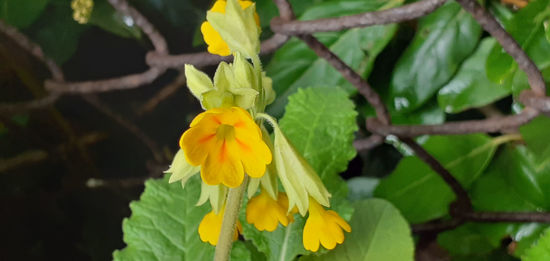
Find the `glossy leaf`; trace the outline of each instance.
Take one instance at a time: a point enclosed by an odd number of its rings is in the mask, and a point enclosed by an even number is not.
[[[348,163],[355,155],[355,150],[352,144],[354,136],[353,134],[357,128],[355,121],[356,113],[353,104],[344,90],[336,87],[303,88],[290,97],[284,117],[280,121],[280,126],[286,137],[317,172],[332,195],[330,201],[332,208],[344,218],[349,219],[353,210],[347,198],[347,184],[337,175],[346,169]],[[262,252],[266,254],[268,260],[291,260],[298,255],[310,254],[302,246],[302,232],[305,219],[295,214],[295,222],[287,227],[280,227],[273,232],[260,232],[253,229],[245,229],[244,234],[245,238],[252,240],[255,246]]]
[[[356,210],[350,222],[352,232],[346,234],[344,243],[338,246],[326,254],[319,256],[310,255],[299,260],[360,261],[358,260],[371,261],[376,261],[397,260],[402,261],[413,260],[414,252],[414,246],[409,225],[396,208],[386,201],[381,199],[369,199],[356,202],[354,206]]]
[[[430,98],[454,75],[460,64],[475,48],[481,33],[481,29],[478,23],[456,2],[450,2],[431,14],[421,19],[417,34],[398,62],[393,72],[390,89],[391,96],[393,100],[393,106],[396,110],[411,111],[422,105]]]
[[[34,22],[40,15],[43,12],[49,1],[50,0],[2,0],[0,3],[0,18],[9,24],[16,27],[20,29],[26,28]]]
[[[329,64],[323,59],[319,57],[301,41],[294,39],[288,42],[278,50],[266,68],[267,73],[273,80],[273,85],[277,95],[277,99],[268,109],[269,113],[278,117],[282,115],[284,107],[288,100],[288,96],[295,92],[300,88],[312,86],[319,86],[320,83],[326,86],[341,86],[350,91],[355,91],[354,87],[346,80]],[[351,29],[344,32],[321,33],[314,35],[326,45],[346,63],[362,76],[367,77],[377,56],[383,49],[396,32],[397,26],[395,25],[377,26]],[[379,0],[375,1],[350,0],[346,1],[332,1],[315,6],[307,10],[300,19],[306,20],[330,16],[352,14],[398,6],[403,2],[394,0],[390,1]]]
[[[100,27],[105,30],[122,37],[133,38],[141,38],[141,32],[139,28],[135,25],[135,21],[131,18],[123,15],[115,11],[113,7],[105,0],[94,0],[94,7],[90,18],[89,23]]]
[[[488,79],[485,70],[485,62],[492,48],[497,41],[492,38],[488,38],[482,41],[476,52],[465,61],[457,73],[450,82],[445,85],[438,93],[438,98],[439,106],[448,113],[457,113],[473,107],[478,107],[493,103],[497,100],[510,94],[511,92],[511,86],[510,82],[499,84],[493,82]]]
[[[76,50],[81,33],[86,29],[86,26],[81,25],[72,19],[72,11],[69,1],[59,1],[57,2],[53,2],[48,8],[48,12],[44,12],[36,22],[29,29],[30,36],[34,41],[40,45],[45,54],[52,58],[57,64],[62,64],[68,60],[73,55]]]
[[[504,21],[504,26],[506,30],[519,44],[540,68],[546,68],[550,62],[550,58],[546,55],[550,49],[550,44],[546,39],[543,26],[544,21],[543,17],[537,17],[538,14],[547,10],[549,2],[548,0],[537,0],[530,3],[515,14],[510,20]],[[518,71],[518,67],[514,60],[503,49],[498,43],[492,49],[486,63],[486,72],[489,79],[494,82],[501,83],[515,77],[514,74]]]
[[[527,145],[527,147],[534,155],[538,163],[543,164],[547,161],[550,161],[550,136],[548,135],[548,131],[550,128],[550,118],[543,116],[539,116],[527,124],[520,127],[521,134]]]
[[[490,224],[468,223],[455,229],[443,232],[438,235],[437,240],[438,244],[447,250],[451,256],[465,258],[471,256],[476,256],[485,255],[500,247],[502,238],[504,238],[507,234],[508,224]]]
[[[453,192],[435,172],[421,160],[415,156],[409,156],[402,159],[394,171],[386,178],[381,180],[380,184],[375,191],[375,196],[384,198],[392,202],[411,223],[418,223],[444,216],[448,213],[448,205],[454,200],[455,196]],[[434,136],[429,138],[423,146],[427,151],[441,162],[452,175],[456,177],[463,186],[467,188],[477,179],[490,161],[498,143],[484,135],[462,135],[460,136]]]

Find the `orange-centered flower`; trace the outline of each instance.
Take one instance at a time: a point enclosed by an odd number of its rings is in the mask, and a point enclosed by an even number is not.
[[[257,196],[253,198],[248,202],[246,212],[246,219],[248,223],[252,224],[260,231],[266,230],[270,232],[274,231],[280,222],[283,226],[287,226],[290,220],[287,214],[288,202],[285,207],[281,205],[277,200],[273,199],[265,190],[261,190],[263,191]],[[281,198],[282,193],[279,193],[279,198]]]
[[[321,244],[327,249],[331,250],[338,244],[344,243],[344,234],[342,229],[347,232],[351,232],[351,228],[347,222],[338,215],[335,211],[327,210],[313,199],[310,197],[309,216],[306,222],[303,232],[303,244],[305,249],[315,252],[319,249],[319,244]]]
[[[203,242],[207,242],[214,246],[217,244],[220,232],[221,232],[222,220],[223,222],[224,208],[217,215],[212,211],[205,215],[199,225],[198,230],[200,238]],[[238,234],[242,232],[242,226],[237,219],[237,227],[234,234],[234,240],[238,240]]]
[[[222,38],[220,34],[216,31],[208,21],[202,22],[201,29],[200,27],[204,39],[208,46],[208,52],[222,56],[227,56],[231,54],[231,52],[226,42]],[[213,7],[209,11],[220,13],[225,13],[226,1],[224,0],[219,0],[214,3]],[[239,0],[239,4],[243,10],[253,4],[253,1]],[[259,26],[259,18],[257,14],[255,14],[254,17],[258,26]]]
[[[194,166],[201,166],[201,178],[207,185],[217,185],[221,183],[229,187],[237,187],[242,183],[245,171],[250,177],[259,178],[265,173],[266,165],[271,162],[272,156],[268,146],[264,143],[260,129],[246,110],[237,107],[219,108],[208,110],[200,114],[191,122],[190,127],[181,137],[180,144],[189,163]]]

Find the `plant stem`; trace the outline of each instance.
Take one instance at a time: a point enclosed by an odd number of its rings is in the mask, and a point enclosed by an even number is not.
[[[248,182],[248,177],[246,174],[242,183],[239,187],[230,189],[227,200],[221,230],[219,237],[218,242],[216,246],[214,258],[215,261],[225,261],[229,260],[230,253],[232,248],[233,238],[235,231],[240,209],[241,204],[245,189]]]

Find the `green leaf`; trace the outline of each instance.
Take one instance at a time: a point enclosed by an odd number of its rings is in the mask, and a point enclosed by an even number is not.
[[[391,96],[394,102],[393,107],[397,110],[411,111],[423,104],[434,94],[454,75],[460,64],[476,47],[481,34],[481,28],[475,20],[456,2],[450,2],[433,13],[421,19],[417,33],[411,44],[398,61],[393,73],[390,89]]]
[[[472,191],[471,196],[473,205],[476,209],[490,211],[537,211],[543,209],[548,209],[550,200],[550,194],[546,189],[550,184],[550,167],[548,164],[544,165],[536,165],[532,155],[523,147],[516,147],[508,146],[499,154],[483,176],[472,186]]]
[[[345,240],[343,244],[330,251],[326,254],[319,256],[308,256],[299,260],[311,260],[352,261],[361,260],[376,261],[397,260],[402,261],[413,260],[414,252],[414,246],[409,225],[396,208],[386,201],[381,199],[369,199],[356,202],[354,206],[356,210],[350,222],[350,225],[352,229],[351,233],[345,235]]]
[[[116,250],[113,254],[114,260],[149,260],[213,260],[214,247],[200,240],[197,229],[202,218],[209,210],[207,205],[195,206],[200,190],[200,180],[197,176],[189,180],[184,190],[179,183],[169,184],[167,174],[164,179],[148,180],[145,184],[145,189],[139,201],[135,201],[130,204],[132,214],[130,218],[126,218],[123,223],[124,240],[128,246],[121,250]]]
[[[91,24],[96,25],[105,30],[119,36],[129,38],[134,38],[139,39],[141,36],[141,32],[139,28],[135,25],[135,21],[132,20],[132,18],[124,16],[118,12],[108,3],[104,0],[95,0],[93,10],[89,22]]]
[[[9,24],[16,27],[20,29],[24,29],[33,23],[40,15],[48,3],[49,0],[0,0],[0,18]]]
[[[42,50],[58,64],[62,64],[68,60],[73,55],[77,48],[79,38],[81,34],[86,28],[86,26],[81,25],[72,19],[72,10],[70,6],[70,1],[60,1],[58,2],[54,2],[48,7],[48,11],[43,13],[40,17],[29,29],[29,34],[31,38],[41,46]]]
[[[550,163],[550,136],[548,135],[548,131],[550,128],[550,118],[543,116],[539,116],[527,124],[520,127],[520,132],[527,145],[527,147],[535,156],[537,160],[537,163],[542,164]],[[547,163],[544,161],[548,161]]]
[[[329,64],[323,59],[318,57],[312,50],[299,40],[292,39],[276,52],[266,68],[268,76],[272,77],[274,89],[277,94],[277,99],[268,109],[270,114],[279,117],[283,114],[283,109],[287,102],[289,96],[299,88],[311,86],[316,86],[320,83],[327,86],[340,86],[354,92],[355,88],[346,80]],[[364,78],[368,77],[377,56],[384,48],[395,34],[397,25],[390,25],[351,29],[344,32],[321,33],[314,35],[326,45],[347,64]],[[374,11],[383,8],[399,6],[403,1],[392,1],[378,0],[374,1],[348,0],[346,1],[331,1],[312,7],[305,12],[301,19],[313,19],[329,16],[355,14],[359,12]]]
[[[465,61],[453,79],[448,83],[439,91],[438,96],[439,106],[448,113],[457,113],[470,108],[483,106],[492,103],[497,100],[510,94],[512,90],[509,82],[498,84],[489,80],[485,71],[485,62],[492,48],[496,42],[494,38],[487,38],[481,42],[476,52]]]
[[[384,198],[392,202],[411,223],[418,223],[445,216],[448,212],[448,205],[454,200],[455,196],[451,189],[447,186],[443,179],[421,160],[415,156],[410,156],[402,159],[394,171],[386,178],[381,180],[380,184],[375,191],[375,196]],[[433,136],[428,139],[423,147],[432,155],[440,161],[443,165],[467,189],[479,176],[490,161],[500,140],[492,140],[487,135],[476,134],[474,135],[448,136]]]
[[[331,206],[336,211],[345,219],[349,219],[353,210],[347,198],[347,184],[337,175],[346,169],[349,161],[355,156],[356,152],[353,146],[354,133],[357,129],[355,118],[357,114],[354,109],[354,105],[344,90],[336,87],[319,87],[313,88],[301,89],[289,98],[289,103],[286,108],[285,116],[280,120],[280,127],[287,138],[322,178],[324,184],[332,195]],[[295,214],[295,222],[286,227],[281,227],[273,232],[258,232],[251,225],[245,224],[244,234],[245,238],[252,240],[255,246],[267,256],[267,260],[291,260],[298,255],[304,255],[310,253],[303,248],[302,241],[302,233],[305,219]]]
[[[546,68],[550,62],[550,58],[546,55],[550,49],[550,44],[546,40],[543,25],[544,17],[538,17],[539,13],[544,15],[544,12],[548,12],[549,4],[549,0],[537,0],[530,3],[515,14],[510,20],[504,21],[504,26],[507,32],[511,35],[533,60],[539,68]],[[517,65],[510,55],[509,56],[498,43],[492,49],[487,59],[486,66],[486,72],[489,79],[494,82],[501,83],[511,78],[516,78],[515,74],[518,68]],[[518,89],[514,87],[514,92]]]
[[[465,258],[471,256],[478,256],[488,254],[499,247],[501,246],[501,241],[507,234],[508,224],[490,224],[468,223],[453,230],[446,231],[439,234],[437,238],[438,244],[447,250],[452,257],[461,257]]]
[[[358,200],[365,199],[373,197],[374,190],[378,185],[380,181],[378,178],[368,177],[364,177],[361,176],[357,177],[353,177],[347,181],[349,192],[348,198],[352,201],[356,201]]]
[[[550,260],[550,229],[547,229],[535,245],[529,249],[524,253],[526,254],[522,256],[522,261],[537,261]]]
[[[519,257],[523,256],[526,251],[534,245],[544,232],[546,230],[550,227],[546,224],[534,223],[527,223],[525,224],[516,225],[517,227],[513,229],[513,233],[510,234],[512,238],[517,244],[513,253],[515,256]]]

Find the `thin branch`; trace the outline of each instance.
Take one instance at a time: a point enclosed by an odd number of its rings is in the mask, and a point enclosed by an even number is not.
[[[295,15],[290,4],[287,0],[273,0],[277,7],[281,18],[285,21],[287,22],[291,21],[295,19]]]
[[[137,126],[131,122],[125,119],[121,116],[110,109],[109,107],[102,103],[98,97],[94,95],[87,95],[83,97],[87,102],[100,111],[111,118],[120,125],[129,131],[143,143],[151,152],[156,162],[161,163],[164,161],[163,153],[159,150],[157,144]]]
[[[168,49],[166,41],[162,35],[158,31],[141,13],[134,8],[128,5],[127,0],[108,0],[111,5],[118,11],[124,15],[130,16],[138,27],[140,27],[142,30],[148,37],[151,41],[155,49],[159,53],[168,53]]]
[[[174,55],[163,54],[156,52],[149,52],[146,57],[146,61],[149,66],[168,68],[178,68],[182,67],[186,64],[191,64],[198,67],[202,66],[215,65],[222,61],[229,61],[233,58],[229,56],[224,57],[208,53],[209,52],[203,52]],[[261,43],[261,54],[267,54],[275,51],[288,40],[289,37],[281,34],[276,34]]]
[[[478,222],[529,222],[550,223],[550,213],[546,212],[466,212],[459,215],[469,221]]]
[[[295,35],[310,34],[318,32],[338,31],[353,28],[402,22],[415,19],[421,17],[430,13],[445,3],[448,0],[425,0],[409,4],[399,7],[380,11],[368,12],[354,15],[331,18],[326,18],[314,20],[302,21],[292,21],[288,22],[281,19],[276,18],[271,21],[271,29],[275,32],[287,35]]]
[[[179,72],[179,73],[173,81],[164,87],[159,91],[140,108],[137,112],[138,115],[142,115],[145,113],[151,112],[157,105],[175,93],[181,88],[185,86],[186,80],[185,74],[183,70]]]
[[[41,109],[45,107],[49,106],[56,102],[60,96],[59,94],[55,93],[51,93],[46,96],[31,101],[25,102],[9,103],[5,103],[0,104],[0,115],[11,115],[32,110]]]
[[[539,96],[546,96],[546,90],[545,83],[541,73],[533,62],[515,40],[515,39],[510,36],[492,15],[474,0],[457,0],[458,3],[461,4],[464,9],[472,14],[472,15],[484,29],[492,35],[501,45],[506,52],[512,56],[522,70],[527,74],[528,80],[532,90]]]
[[[430,166],[430,168],[436,172],[454,192],[457,198],[455,202],[451,207],[451,216],[455,216],[455,214],[459,212],[470,211],[471,209],[471,202],[466,190],[462,186],[456,178],[436,159],[431,155],[422,147],[412,139],[408,138],[402,138],[401,140],[406,144],[414,151],[415,155],[421,159]]]
[[[455,135],[475,133],[492,133],[516,128],[528,122],[540,114],[537,110],[527,107],[520,114],[502,117],[503,118],[493,118],[482,120],[474,120],[455,122],[450,122],[442,124],[432,125],[385,125],[375,118],[371,118],[367,119],[367,129],[372,132],[383,136],[392,135],[400,137],[414,137],[422,135]]]
[[[103,92],[136,88],[152,82],[160,75],[164,73],[165,69],[153,67],[143,73],[127,75],[125,76],[102,80],[78,82],[61,82],[49,80],[45,81],[45,88],[51,91],[61,93],[67,93],[82,94]]]
[[[520,95],[519,100],[525,105],[536,109],[547,114],[547,116],[550,112],[550,97],[545,97],[547,96],[542,97],[538,95],[532,91],[528,90],[524,90]]]
[[[379,135],[372,135],[367,138],[355,140],[353,144],[356,150],[359,151],[369,150],[383,143],[384,141],[384,137]]]
[[[297,37],[303,41],[320,57],[324,59],[338,71],[340,72],[343,77],[355,86],[358,90],[375,109],[378,119],[384,124],[391,124],[390,116],[385,105],[382,101],[380,97],[365,80],[350,67],[346,64],[323,44],[314,37],[310,35],[301,35]]]

